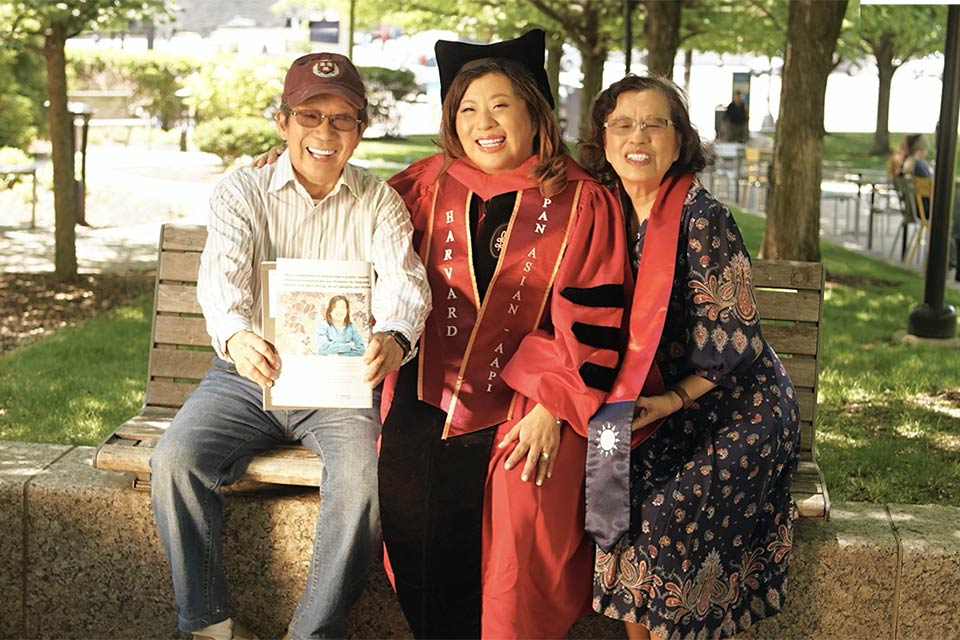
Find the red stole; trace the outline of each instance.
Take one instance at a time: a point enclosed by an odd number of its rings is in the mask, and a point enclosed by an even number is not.
[[[660,342],[673,284],[683,206],[693,178],[692,173],[673,178],[669,178],[662,183],[648,219],[630,312],[629,342],[619,373],[606,402],[611,403],[623,400],[635,400],[640,395],[655,395],[664,392],[664,384],[654,358]],[[635,446],[650,436],[663,422],[658,421],[632,432],[631,445]]]
[[[427,217],[420,254],[427,271],[433,298],[433,307],[420,342],[418,398],[448,412],[443,438],[468,433],[509,420],[518,396],[499,375],[526,335],[540,326],[575,214],[583,182],[570,176],[572,165],[568,166],[568,182],[563,192],[551,198],[542,197],[535,181],[528,177],[530,162],[506,176],[489,176],[458,159],[437,179],[431,211]],[[503,239],[497,266],[481,306],[473,266],[470,203],[473,193],[484,199],[518,189],[517,200]]]

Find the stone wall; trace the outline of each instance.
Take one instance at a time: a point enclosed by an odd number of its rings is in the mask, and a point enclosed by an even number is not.
[[[0,638],[178,638],[170,580],[154,528],[148,492],[133,490],[124,474],[91,469],[92,448],[0,442],[0,621]],[[830,522],[803,520],[797,526],[789,595],[782,614],[762,622],[741,637],[770,639],[809,638],[957,638],[960,616],[960,509],[926,506],[834,503]],[[281,637],[305,579],[314,530],[318,496],[314,490],[285,488],[263,493],[231,493],[227,499],[224,555],[235,610],[263,638]],[[410,638],[410,632],[382,571],[375,571],[367,590],[351,613],[347,634],[354,638]],[[622,638],[620,624],[594,615],[581,620],[570,632],[569,638]]]

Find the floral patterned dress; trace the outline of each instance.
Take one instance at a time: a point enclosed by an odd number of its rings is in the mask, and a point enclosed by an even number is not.
[[[797,513],[789,490],[799,450],[799,410],[794,387],[777,355],[762,337],[752,284],[750,258],[730,211],[694,180],[684,204],[671,299],[656,359],[668,386],[693,373],[718,384],[689,408],[671,415],[653,435],[631,452],[631,529],[609,554],[597,549],[593,609],[612,618],[641,623],[666,640],[717,638],[731,636],[783,607],[788,558],[792,547],[792,523]],[[643,243],[645,224],[633,243],[631,255],[636,272]],[[642,295],[643,283],[638,281],[635,295]]]

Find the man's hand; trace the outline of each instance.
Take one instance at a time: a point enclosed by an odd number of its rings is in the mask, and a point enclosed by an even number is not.
[[[403,349],[392,335],[379,332],[373,334],[363,356],[363,362],[368,366],[364,378],[371,388],[375,387],[390,373],[399,369],[403,359]]]
[[[281,361],[279,356],[272,346],[264,340],[249,330],[240,330],[227,340],[226,346],[228,354],[235,364],[238,372],[242,376],[251,380],[265,389],[273,386],[274,382],[280,374]]]

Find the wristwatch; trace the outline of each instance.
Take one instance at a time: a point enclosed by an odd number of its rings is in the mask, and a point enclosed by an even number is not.
[[[403,359],[405,360],[410,353],[412,347],[410,342],[405,335],[396,330],[387,330],[382,333],[392,336],[403,351]]]

